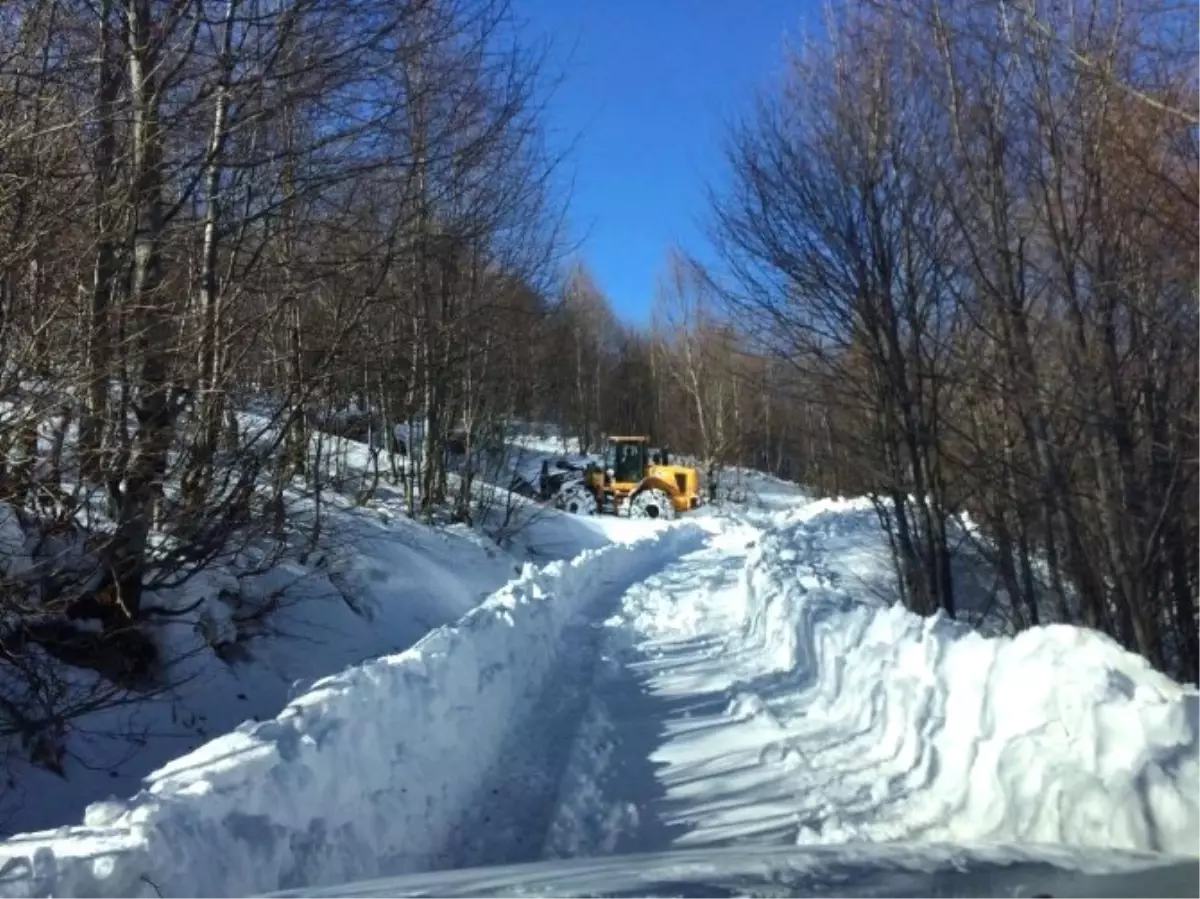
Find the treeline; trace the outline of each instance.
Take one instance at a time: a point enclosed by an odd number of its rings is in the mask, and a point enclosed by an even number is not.
[[[547,314],[530,364],[542,389],[530,393],[530,403],[515,410],[531,419],[556,424],[564,435],[577,438],[584,450],[599,451],[607,434],[642,434],[697,459],[708,478],[719,478],[722,467],[735,465],[750,467],[802,482],[816,476],[831,455],[820,452],[814,443],[826,444],[832,433],[828,428],[811,426],[815,410],[798,401],[797,378],[790,365],[754,349],[740,331],[720,312],[719,299],[702,274],[677,250],[666,257],[647,323],[622,322],[586,267],[576,266],[564,279],[560,298]]]
[[[529,365],[531,341],[556,303],[563,201],[557,152],[543,139],[542,110],[552,73],[504,0],[11,0],[0,5],[0,734],[41,764],[56,765],[73,718],[126,700],[119,687],[169,688],[151,626],[179,613],[163,594],[209,566],[270,565],[273,553],[317,548],[329,490],[364,500],[382,477],[403,485],[415,516],[461,505],[448,447],[482,439],[488,425],[527,401],[538,370]],[[357,416],[367,418],[377,465],[340,483],[330,435]],[[101,680],[64,674],[62,663],[100,670]],[[272,612],[269,605],[234,612],[255,621]]]
[[[727,148],[733,185],[714,199],[714,225],[724,274],[706,279],[728,321],[755,350],[789,369],[793,409],[803,429],[827,436],[810,442],[806,479],[827,491],[871,494],[888,526],[906,604],[920,613],[956,612],[952,525],[966,514],[978,524],[1022,625],[1035,625],[1047,616],[1100,629],[1180,679],[1197,677],[1197,595],[1200,567],[1196,472],[1198,355],[1197,274],[1197,21],[1186,5],[1097,1],[1070,4],[846,0],[832,11],[829,40],[799,47],[789,56],[787,75],[732,135]]]
[[[87,592],[111,586],[108,612],[138,619],[143,589],[174,551],[188,565],[222,551],[230,534],[262,516],[282,525],[285,492],[300,478],[321,479],[323,469],[312,445],[313,426],[356,403],[392,435],[400,421],[423,435],[415,502],[423,509],[443,501],[447,487],[443,447],[449,433],[507,403],[522,381],[526,336],[546,307],[559,218],[554,159],[540,137],[544,68],[502,0],[285,0],[97,0],[20,0],[0,8],[0,400],[0,496],[10,514],[69,530],[90,509],[105,523],[89,550],[104,573],[85,579]]]

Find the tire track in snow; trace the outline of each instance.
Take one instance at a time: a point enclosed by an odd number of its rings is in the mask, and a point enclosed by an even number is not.
[[[505,735],[474,802],[457,823],[440,861],[442,868],[460,868],[534,861],[541,856],[545,837],[555,811],[561,780],[593,693],[597,664],[605,662],[600,656],[606,634],[602,622],[618,606],[627,592],[679,563],[677,554],[643,561],[597,585],[597,597],[562,630],[558,662],[537,699],[526,707]],[[701,541],[699,532],[695,540],[680,547],[685,552]]]
[[[592,699],[563,780],[558,806],[545,843],[546,858],[654,851],[684,845],[704,827],[735,839],[785,843],[795,831],[789,811],[790,793],[775,804],[761,796],[759,776],[765,770],[782,773],[795,769],[800,757],[786,752],[773,759],[768,749],[783,735],[781,725],[761,698],[739,688],[756,670],[740,649],[740,627],[745,611],[743,573],[746,552],[758,535],[754,529],[743,527],[730,530],[627,593],[620,614],[608,623],[604,662],[597,669]]]

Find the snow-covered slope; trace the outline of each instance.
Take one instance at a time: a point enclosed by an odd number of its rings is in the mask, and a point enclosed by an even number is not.
[[[517,573],[515,561],[464,526],[432,530],[409,521],[385,499],[367,509],[352,509],[332,498],[327,502],[324,549],[302,564],[293,556],[280,562],[265,560],[261,573],[237,578],[221,568],[203,572],[180,588],[155,594],[150,601],[157,606],[185,610],[185,614],[158,623],[154,634],[175,660],[166,674],[175,686],[163,693],[73,720],[62,776],[8,756],[10,781],[0,790],[0,824],[6,833],[34,830],[78,821],[89,803],[134,792],[146,774],[246,720],[274,716],[299,687],[365,659],[406,648],[431,629],[456,620]],[[254,569],[253,550],[244,551],[247,568]],[[259,624],[255,614],[270,608]]]
[[[44,895],[230,895],[400,870],[423,870],[444,865],[468,835],[454,832],[470,808],[488,794],[491,775],[509,729],[520,725],[537,703],[568,644],[559,640],[573,617],[640,578],[700,532],[680,524],[639,540],[583,552],[573,560],[526,570],[453,626],[436,629],[403,654],[379,658],[319,681],[270,722],[249,723],[156,771],[133,800],[91,805],[83,827],[17,837],[0,847],[9,874],[0,891]]]
[[[810,494],[797,484],[757,470],[734,466],[722,468],[717,477],[717,499],[754,508],[776,510],[792,508],[810,498]]]
[[[399,873],[560,857],[766,844],[860,843],[847,859],[881,841],[1074,845],[1194,856],[1200,838],[1197,691],[1168,681],[1100,635],[1057,626],[989,640],[950,620],[917,618],[884,602],[882,540],[868,503],[796,500],[774,512],[732,513],[710,510],[675,523],[590,523],[622,541],[522,575],[451,627],[438,629],[405,653],[368,662],[316,683],[273,720],[248,726],[166,766],[132,800],[91,806],[84,827],[22,836],[0,846],[4,895],[234,895]]]

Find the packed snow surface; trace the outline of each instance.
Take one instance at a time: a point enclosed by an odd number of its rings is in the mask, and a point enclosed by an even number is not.
[[[671,524],[614,522],[610,544],[523,573],[453,625],[437,628],[406,652],[374,659],[316,682],[272,720],[246,725],[161,768],[132,799],[91,805],[82,827],[22,835],[0,846],[4,893],[14,895],[238,895],[438,869],[579,856],[768,844],[872,844],[879,842],[1053,844],[1195,856],[1200,837],[1197,692],[1163,677],[1105,637],[1078,628],[1050,627],[992,639],[945,618],[920,619],[889,603],[884,545],[869,504],[778,495],[754,513],[705,512]]]
[[[274,897],[357,897],[363,899],[388,899],[398,896],[477,897],[605,897],[637,899],[648,896],[697,897],[809,897],[813,899],[843,899],[847,897],[1032,897],[1175,897],[1193,899],[1200,894],[1200,870],[1195,859],[1177,861],[1139,853],[1060,846],[1018,846],[876,843],[870,844],[804,847],[752,845],[615,856],[588,857],[395,876],[332,887],[278,892]]]

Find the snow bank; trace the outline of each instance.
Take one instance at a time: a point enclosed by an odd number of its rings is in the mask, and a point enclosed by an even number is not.
[[[989,638],[944,617],[924,619],[847,586],[855,545],[874,560],[880,531],[867,502],[819,501],[782,517],[749,556],[743,578],[748,596],[745,638],[768,658],[768,671],[753,688],[777,716],[789,720],[787,745],[773,748],[822,780],[799,798],[800,844],[857,840],[983,840],[1062,843],[1196,855],[1200,835],[1198,756],[1200,694],[1155,672],[1146,662],[1098,632],[1060,625],[1028,630],[1012,638]]]
[[[795,483],[759,470],[737,466],[724,466],[717,475],[717,501],[761,509],[781,510],[793,507],[811,499],[811,492]],[[699,460],[694,460],[704,476],[705,472]],[[707,490],[706,483],[703,488]]]
[[[0,787],[0,826],[6,834],[40,830],[79,821],[89,803],[138,791],[145,775],[246,720],[273,718],[297,692],[296,682],[307,684],[366,659],[407,649],[433,628],[454,622],[520,571],[515,559],[463,525],[433,529],[404,518],[400,501],[375,503],[371,509],[347,508],[346,502],[334,496],[326,502],[324,547],[302,564],[292,555],[276,561],[259,545],[244,548],[239,558],[240,578],[223,565],[202,572],[180,587],[152,592],[146,603],[173,611],[150,631],[171,663],[165,678],[174,686],[160,695],[134,695],[131,701],[76,717],[66,738],[64,776],[23,761],[24,753],[12,752],[7,756],[9,781]]]
[[[132,800],[90,805],[83,826],[23,835],[0,845],[0,895],[236,895],[434,868],[464,815],[486,783],[503,737],[548,685],[564,647],[558,638],[574,616],[638,576],[639,569],[698,536],[698,530],[681,522],[644,539],[585,552],[575,559],[525,571],[454,625],[437,629],[402,654],[382,657],[317,682],[273,720],[247,724],[156,771]]]

